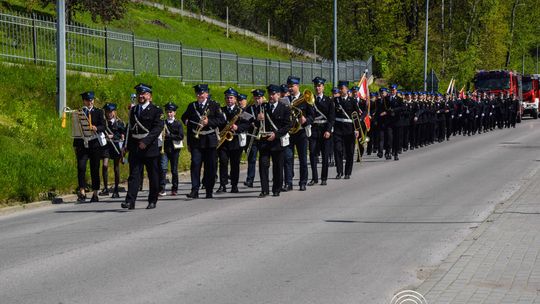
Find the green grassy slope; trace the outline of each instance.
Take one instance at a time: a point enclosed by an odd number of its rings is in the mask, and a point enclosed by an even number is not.
[[[271,48],[268,52],[266,44],[257,41],[231,32],[230,38],[226,38],[224,29],[193,19],[181,16],[141,4],[129,3],[126,15],[122,20],[114,21],[107,26],[112,30],[118,29],[122,31],[134,32],[137,37],[152,40],[158,39],[163,42],[180,43],[189,47],[224,51],[238,54],[239,56],[289,60],[292,56],[285,50]],[[22,0],[5,0],[0,2],[0,11],[21,11],[26,12],[33,10],[39,14],[54,15],[54,7],[50,5],[44,8],[37,4]],[[73,20],[89,26],[105,26],[92,21],[90,15],[86,13],[77,13]]]

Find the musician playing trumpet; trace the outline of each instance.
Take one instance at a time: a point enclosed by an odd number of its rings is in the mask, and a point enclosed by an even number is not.
[[[226,124],[224,116],[218,103],[208,98],[209,94],[209,89],[207,84],[198,84],[193,87],[197,96],[197,100],[189,104],[181,117],[182,122],[187,126],[188,149],[191,153],[191,163],[190,167],[191,179],[191,192],[186,196],[189,198],[198,198],[199,194],[201,169],[204,163],[204,171],[203,182],[206,192],[206,198],[212,198],[215,183],[216,169],[216,148],[218,144],[219,127]]]
[[[245,180],[244,185],[251,188],[253,184],[256,173],[256,165],[258,150],[257,145],[255,142],[255,138],[259,132],[258,126],[255,122],[258,115],[261,111],[261,107],[265,101],[264,95],[265,91],[261,89],[255,89],[251,91],[252,93],[253,103],[247,106],[246,111],[248,113],[252,116],[252,123],[249,130],[250,137],[247,138],[248,142],[246,153],[247,153],[247,158],[248,164],[246,182]]]
[[[258,150],[260,155],[259,162],[259,168],[261,184],[261,192],[258,197],[266,197],[269,193],[269,176],[270,158],[272,161],[273,172],[272,175],[273,178],[272,187],[273,196],[279,196],[283,179],[283,172],[284,150],[288,145],[288,132],[291,127],[290,112],[290,108],[279,101],[280,95],[280,90],[279,86],[270,84],[267,88],[270,102],[260,105],[261,110],[257,116],[258,127],[260,136],[257,141]]]
[[[229,178],[231,182],[231,193],[239,193],[238,186],[240,167],[240,161],[243,147],[247,145],[247,137],[245,133],[249,128],[250,122],[244,118],[246,115],[237,103],[238,93],[234,88],[229,88],[224,92],[226,105],[221,108],[225,119],[225,125],[221,126],[218,151],[219,165],[219,175],[220,185],[216,193],[222,193],[226,192]],[[230,163],[230,173],[227,171]]]

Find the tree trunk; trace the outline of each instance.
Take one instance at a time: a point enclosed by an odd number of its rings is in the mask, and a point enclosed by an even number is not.
[[[468,50],[469,42],[469,41],[471,37],[473,28],[475,23],[476,15],[476,9],[478,2],[478,0],[476,0],[473,5],[472,11],[471,18],[467,32],[467,34],[465,42],[465,50]],[[517,1],[519,0],[515,0]]]
[[[510,64],[511,53],[511,49],[513,44],[513,40],[515,24],[515,20],[516,10],[519,3],[519,0],[515,0],[512,9],[511,19],[510,38],[510,44],[508,47],[507,53],[506,56],[506,62],[505,66],[507,69]]]

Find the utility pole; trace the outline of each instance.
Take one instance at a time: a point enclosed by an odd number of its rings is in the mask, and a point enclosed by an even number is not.
[[[227,5],[226,10],[226,37],[229,38],[229,9]]]
[[[426,3],[426,10],[425,29],[425,46],[424,65],[424,91],[427,91],[427,70],[428,50],[428,42],[429,14],[429,0],[427,0]]]
[[[334,0],[334,12],[333,10],[334,16],[333,39],[333,78],[334,86],[337,86],[338,81],[337,58],[337,0]]]
[[[268,19],[268,23],[267,28],[268,26],[267,41],[267,50],[270,51],[270,19]]]
[[[538,62],[539,64],[538,60],[539,62],[539,47],[537,42],[536,49],[536,74],[540,73],[539,72],[539,67]]]
[[[57,66],[57,78],[56,76],[57,84],[57,110],[60,117],[61,117],[63,111],[66,106],[66,46],[65,15],[65,0],[57,0],[57,56],[56,60]]]
[[[315,56],[314,61],[318,60],[317,59],[317,46],[316,42],[318,37],[317,35],[314,35],[314,52]]]

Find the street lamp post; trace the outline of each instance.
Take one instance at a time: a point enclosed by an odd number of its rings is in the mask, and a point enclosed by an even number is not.
[[[426,6],[425,33],[425,46],[424,65],[424,91],[427,91],[427,72],[428,44],[428,36],[429,18],[428,20],[429,14],[429,0],[426,1]]]
[[[337,0],[334,0],[334,6],[333,10],[334,16],[333,40],[333,78],[334,86],[337,86],[338,79],[337,62]]]
[[[65,0],[57,0],[57,51],[56,55],[57,55],[56,61],[57,65],[57,87],[56,85],[57,93],[57,110],[60,117],[63,111],[66,106],[66,50],[65,46],[66,44],[65,21]]]

